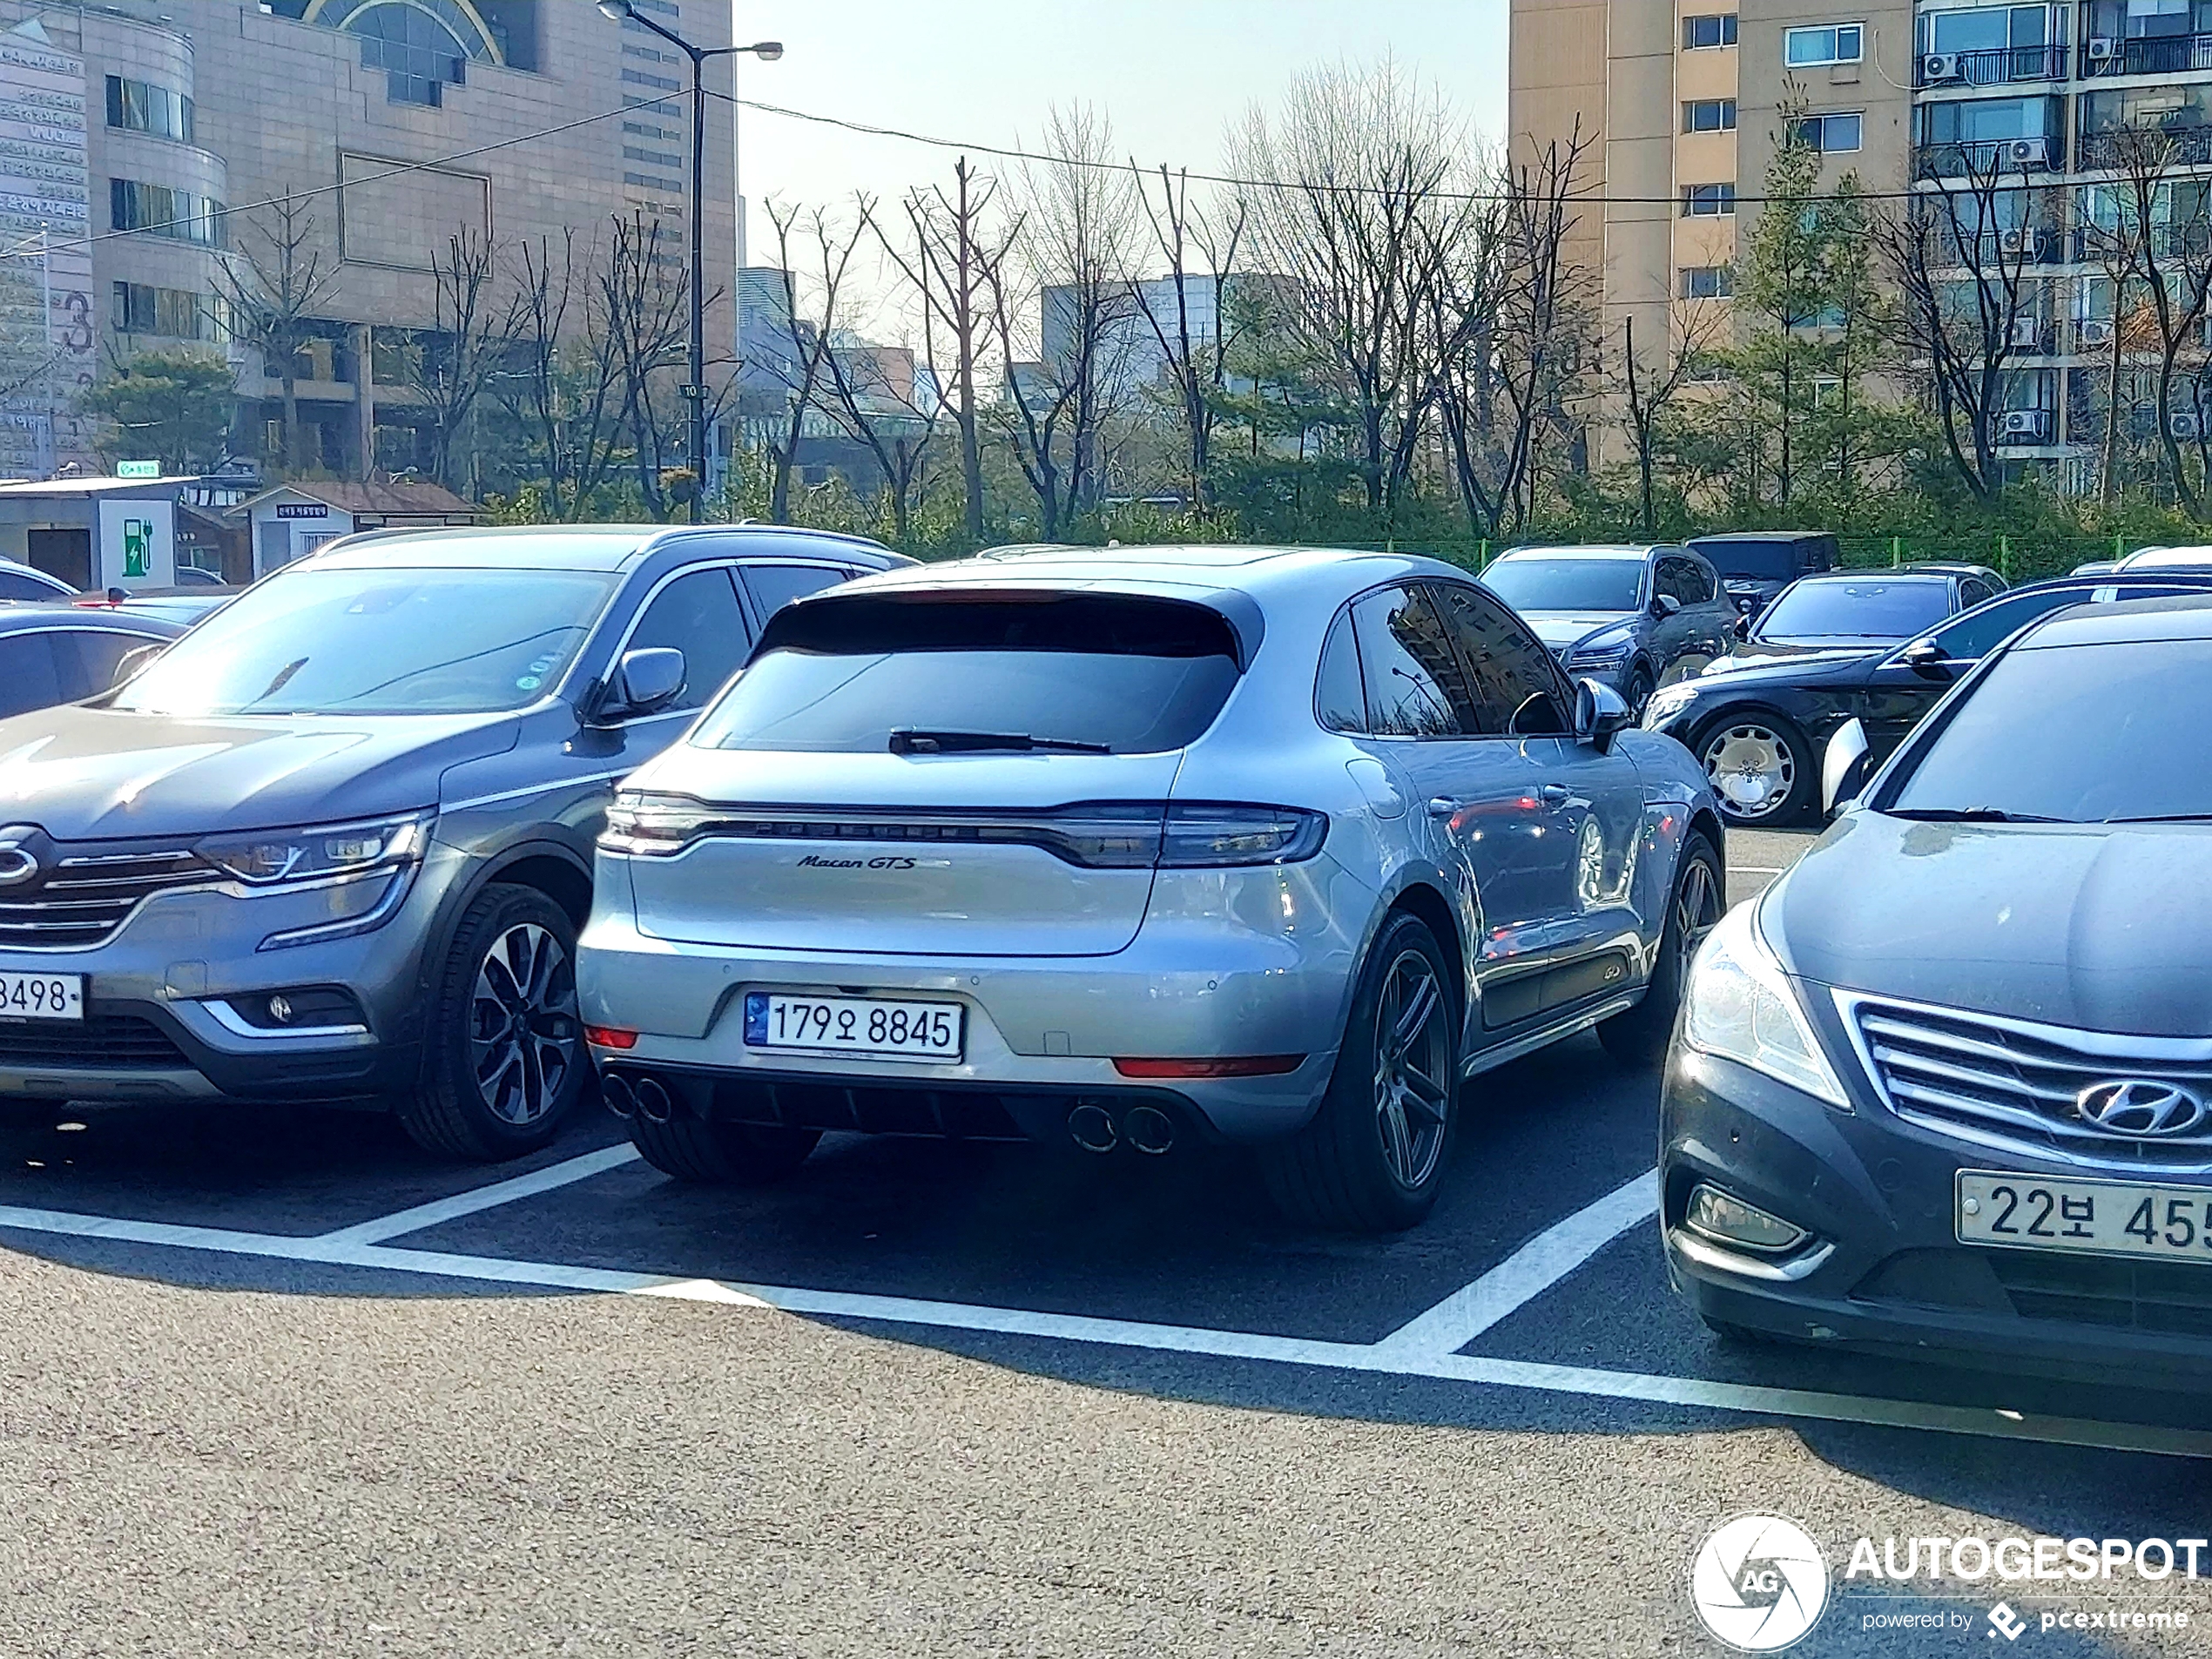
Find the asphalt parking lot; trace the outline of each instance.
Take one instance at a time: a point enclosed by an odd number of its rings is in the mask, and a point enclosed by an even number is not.
[[[1701,1537],[1737,1511],[1770,1510],[1832,1539],[2003,1532],[2139,1537],[2201,1533],[2212,1401],[1717,1342],[1669,1292],[1651,1228],[1655,1076],[1622,1070],[1587,1037],[1479,1080],[1447,1195],[1426,1227],[1381,1242],[1301,1236],[1275,1219],[1234,1161],[833,1137],[788,1184],[759,1193],[685,1190],[642,1165],[603,1113],[519,1169],[440,1168],[380,1118],[254,1109],[11,1110],[0,1125],[0,1652],[1649,1653],[1712,1651],[1687,1602],[1687,1565]],[[1989,1651],[1988,1593],[1959,1587],[1973,1629],[1938,1637],[1865,1629],[1865,1607],[1953,1605],[1844,1582],[1805,1653]],[[1788,865],[1807,836],[1735,837],[1730,897],[1747,898]],[[2042,1653],[2191,1652],[2193,1636],[2033,1634]],[[2181,1582],[2109,1596],[2212,1613]]]

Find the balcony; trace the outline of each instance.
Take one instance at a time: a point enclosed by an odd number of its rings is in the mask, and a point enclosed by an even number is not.
[[[2130,155],[2141,155],[2143,140],[2141,129],[2122,129],[2080,134],[2077,147],[2077,167],[2087,171],[2128,166]],[[2212,164],[2212,123],[2167,126],[2161,130],[2169,146],[2159,158],[2162,165],[2198,165]]]
[[[1915,64],[1915,85],[1921,88],[1976,87],[2043,81],[2064,81],[2067,77],[2070,50],[2063,45],[1992,49],[1956,53],[1928,53],[1919,56]]]
[[[2174,75],[2188,71],[2212,70],[2212,34],[2177,34],[2133,38],[2093,35],[2084,51],[2080,68],[2085,78],[2127,75]]]
[[[1916,180],[2052,172],[2063,166],[2064,142],[2055,137],[2045,137],[1916,145],[1913,153],[1913,171]]]

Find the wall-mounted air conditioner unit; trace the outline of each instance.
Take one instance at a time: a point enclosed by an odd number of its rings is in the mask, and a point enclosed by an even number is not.
[[[2008,254],[2021,254],[2033,259],[2040,252],[2040,233],[2033,229],[2010,229],[1999,233],[1998,241],[2000,251]]]
[[[1924,84],[1932,84],[1960,80],[1966,77],[1958,54],[1941,53],[1925,54],[1922,61],[1922,77]]]
[[[2168,415],[2168,426],[2170,435],[2175,439],[2195,440],[2203,435],[2203,419],[2195,412],[2175,412]]]
[[[2015,167],[2047,166],[2050,155],[2050,144],[2047,138],[2025,138],[2009,141],[2005,147],[2005,158]]]
[[[2013,347],[2033,349],[2040,343],[2042,331],[2040,322],[2034,317],[2022,316],[2012,319],[2010,332],[2010,343]]]
[[[2087,56],[2091,61],[2099,62],[2107,61],[2120,56],[2120,43],[2115,37],[2108,36],[2092,36],[2087,43]]]
[[[2048,412],[2041,410],[2015,410],[2005,412],[2001,416],[2000,429],[2004,437],[2030,440],[2040,440],[2047,430]]]
[[[2082,320],[2079,325],[2078,335],[2080,345],[2085,348],[2099,348],[2110,347],[2114,336],[2114,324],[2110,320],[2093,319]]]

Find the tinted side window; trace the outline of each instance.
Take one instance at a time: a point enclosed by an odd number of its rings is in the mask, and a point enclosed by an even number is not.
[[[1502,604],[1480,590],[1455,583],[1437,583],[1431,590],[1451,638],[1467,666],[1481,711],[1482,730],[1517,735],[1554,735],[1567,731],[1557,692],[1557,681],[1548,655]]]
[[[1467,691],[1462,671],[1436,614],[1416,590],[1394,587],[1369,595],[1356,603],[1352,613],[1366,689],[1368,731],[1379,736],[1440,737],[1478,734],[1480,717]]]
[[[792,601],[846,581],[849,573],[841,569],[822,566],[767,564],[747,564],[742,568],[742,578],[760,617],[765,619]]]
[[[118,631],[65,630],[51,633],[61,701],[76,701],[107,690],[113,683],[116,666],[126,654],[156,640]]]
[[[0,638],[0,718],[47,707],[65,700],[57,679],[51,637],[44,632],[36,632]]]
[[[1339,616],[1331,630],[1321,655],[1316,686],[1315,708],[1319,725],[1328,731],[1353,733],[1364,732],[1366,728],[1365,692],[1350,612]]]
[[[0,600],[51,600],[60,597],[59,590],[55,587],[23,574],[0,570]]]
[[[702,707],[731,678],[751,649],[752,637],[741,612],[729,570],[718,567],[688,572],[668,584],[651,604],[625,649],[672,648],[684,652],[687,671],[685,690],[671,706],[684,710]]]
[[[1711,603],[1718,593],[1717,581],[1710,568],[1699,559],[1685,556],[1678,562],[1682,567],[1681,580],[1685,604],[1703,604]]]
[[[1960,583],[1960,609],[1969,609],[1983,603],[1993,597],[1992,590],[1982,581],[1971,579]]]

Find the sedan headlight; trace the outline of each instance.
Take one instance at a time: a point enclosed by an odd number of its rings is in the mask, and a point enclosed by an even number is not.
[[[434,813],[423,812],[386,819],[213,837],[200,842],[195,849],[199,857],[252,887],[263,888],[332,880],[407,866],[417,861],[428,840]]]
[[[1697,696],[1694,687],[1686,683],[1679,683],[1656,691],[1646,705],[1643,725],[1653,727],[1677,715],[1689,707]]]
[[[1694,961],[1685,994],[1684,1041],[1694,1050],[1730,1059],[1845,1110],[1851,1109],[1847,1097],[1780,963],[1761,937],[1755,921],[1756,905],[1746,903],[1731,911],[1711,932]]]

